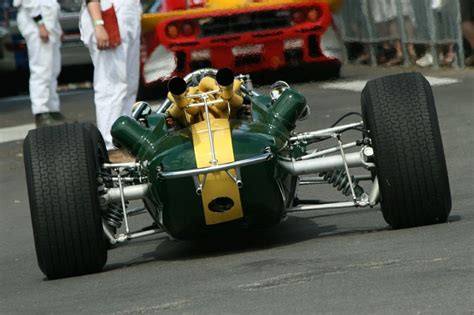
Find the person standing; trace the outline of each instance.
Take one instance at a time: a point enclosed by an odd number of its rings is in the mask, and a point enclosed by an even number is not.
[[[17,19],[17,24],[20,32],[25,39],[27,47],[30,73],[29,84],[29,90],[32,108],[32,112],[35,116],[35,122],[37,127],[60,124],[64,122],[65,118],[60,112],[60,104],[59,97],[56,90],[57,86],[57,79],[61,70],[61,57],[60,53],[62,30],[59,21],[59,15],[60,7],[56,0],[14,0],[13,5],[18,8]]]
[[[463,34],[468,43],[470,47],[470,55],[466,56],[465,61],[465,66],[474,66],[474,0],[461,0],[460,3],[461,14],[462,22],[462,26]]]
[[[403,45],[400,32],[400,26],[397,17],[400,13],[403,17],[403,27],[406,32],[408,41],[406,45],[407,50],[410,60],[415,61],[416,59],[416,53],[414,45],[412,41],[415,33],[416,25],[415,12],[413,7],[413,3],[409,0],[371,0],[370,4],[372,16],[376,26],[375,30],[378,37],[394,37],[394,41],[391,43],[395,51],[395,55],[392,59],[387,61],[384,65],[389,66],[393,66],[402,64],[404,59],[403,54]],[[398,12],[398,3],[402,12]],[[384,46],[390,46],[385,43]]]
[[[141,4],[139,0],[87,0],[82,10],[80,22],[81,39],[89,50],[94,67],[94,76],[93,80],[97,125],[104,138],[109,154],[110,161],[123,160],[122,152],[115,149],[110,132],[113,123],[122,115],[130,115],[131,108],[136,99],[139,80],[139,57]],[[110,37],[104,25],[103,12],[113,7],[115,11],[121,41],[115,47],[110,41]]]

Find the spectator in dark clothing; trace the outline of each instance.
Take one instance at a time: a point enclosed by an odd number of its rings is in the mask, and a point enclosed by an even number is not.
[[[465,58],[465,66],[474,66],[474,0],[460,0],[461,10],[462,24],[463,34],[465,38],[470,45],[471,51],[470,55]]]

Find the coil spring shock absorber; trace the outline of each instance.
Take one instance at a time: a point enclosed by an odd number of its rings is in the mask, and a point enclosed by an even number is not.
[[[110,226],[114,228],[120,228],[123,220],[123,213],[120,204],[114,203],[102,203],[101,201],[100,206],[102,211],[102,216],[106,223]],[[101,200],[100,196],[106,193],[106,186],[102,177],[98,177],[98,186],[99,200]]]
[[[123,215],[121,207],[117,204],[109,204],[107,208],[103,213],[103,217],[109,225],[116,228],[120,228],[123,219]]]
[[[319,173],[319,175],[326,181],[338,190],[342,192],[343,194],[347,196],[351,194],[350,185],[347,174],[343,169],[333,170]],[[360,197],[364,193],[364,189],[358,185],[358,179],[355,179],[354,176],[351,176],[351,179],[356,197]]]

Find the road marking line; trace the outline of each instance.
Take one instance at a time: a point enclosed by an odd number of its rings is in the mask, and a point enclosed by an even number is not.
[[[354,80],[352,81],[339,81],[323,83],[318,87],[325,89],[334,89],[347,90],[357,92],[361,92],[365,86],[368,80]],[[451,78],[445,78],[426,76],[426,78],[432,86],[439,86],[452,84],[460,82],[460,80]]]
[[[292,285],[312,281],[313,276],[316,274],[313,270],[308,272],[302,272],[285,274],[261,280],[261,281],[251,283],[237,286],[239,288],[248,291],[264,290],[273,289],[284,286]]]
[[[460,80],[451,78],[444,78],[436,77],[426,76],[427,79],[432,86],[437,86],[448,85],[460,82]]]
[[[80,87],[76,89],[63,90],[59,89],[58,88],[58,93],[60,97],[74,95],[80,94],[91,93],[93,92],[91,86],[87,85],[84,87]],[[30,95],[28,94],[22,94],[24,95],[20,95],[3,97],[0,100],[0,104],[6,102],[20,102],[29,101],[30,99]]]
[[[0,143],[3,143],[11,141],[23,140],[26,136],[29,130],[34,129],[36,128],[35,124],[31,123],[29,124],[21,125],[17,126],[2,128],[0,128]]]
[[[162,311],[176,311],[183,308],[184,307],[188,307],[191,305],[190,301],[186,300],[180,300],[175,302],[165,303],[153,306],[151,306],[137,307],[129,310],[114,312],[116,313],[112,313],[116,315],[135,314],[154,313],[158,313]]]

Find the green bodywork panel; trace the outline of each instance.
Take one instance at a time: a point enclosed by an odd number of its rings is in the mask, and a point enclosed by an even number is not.
[[[274,104],[269,96],[253,96],[251,117],[230,121],[233,148],[235,161],[256,157],[269,150],[274,154],[273,159],[241,168],[241,178],[244,186],[239,190],[244,217],[230,222],[210,226],[205,224],[201,197],[196,192],[196,188],[192,177],[166,179],[159,177],[159,172],[169,172],[196,169],[196,161],[190,128],[171,130],[167,128],[164,114],[152,114],[147,117],[148,129],[129,117],[120,117],[112,126],[112,136],[116,141],[136,155],[140,161],[146,161],[146,169],[150,186],[146,202],[147,208],[155,220],[173,237],[181,239],[191,239],[229,228],[233,226],[237,228],[250,228],[270,226],[278,223],[285,214],[285,210],[290,204],[295,193],[296,179],[281,169],[278,164],[278,155],[290,155],[286,146],[289,136],[306,104],[304,97],[290,88],[284,92]]]

